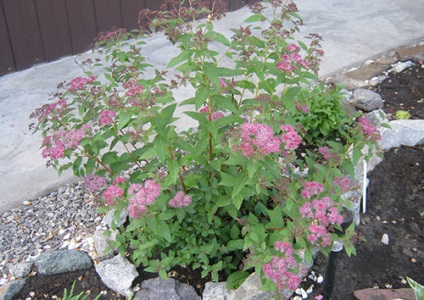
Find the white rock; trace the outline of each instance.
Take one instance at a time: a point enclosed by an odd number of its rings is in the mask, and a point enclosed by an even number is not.
[[[305,291],[309,294],[312,293],[314,289],[314,285],[312,285]]]
[[[131,292],[131,286],[134,279],[139,275],[134,265],[120,255],[114,256],[114,258],[100,262],[96,267],[96,271],[102,279],[103,283],[111,289],[118,293],[127,297],[129,297]]]
[[[306,291],[302,288],[301,289],[301,295],[303,299],[307,299],[308,297],[308,295]]]
[[[319,275],[317,278],[317,283],[322,283],[324,280],[323,276]]]
[[[413,146],[418,145],[424,143],[424,120],[397,120],[389,122],[390,129],[388,128],[380,127],[379,129],[382,138],[380,142],[380,145],[383,150],[389,150],[398,147],[402,145],[409,146]]]
[[[390,244],[389,243],[389,236],[387,234],[383,234],[382,239],[381,237],[381,242],[386,245]]]
[[[202,295],[202,299],[205,300],[226,300],[233,299],[234,290],[228,290],[226,287],[226,282],[212,283],[214,282],[207,282],[205,286],[205,289]]]
[[[399,73],[406,69],[407,68],[411,67],[413,64],[413,62],[411,61],[408,61],[404,62],[399,62],[395,64],[392,65],[392,67],[391,71],[395,73]]]

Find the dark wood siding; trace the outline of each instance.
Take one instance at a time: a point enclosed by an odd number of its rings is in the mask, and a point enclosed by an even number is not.
[[[138,12],[145,7],[154,10],[158,10],[164,1],[156,0],[0,0],[0,76],[10,72],[27,68],[37,63],[54,60],[64,56],[80,53],[88,50],[90,45],[99,32],[108,31],[115,27],[118,28],[123,27],[130,30],[139,28],[138,19]],[[256,2],[251,0],[227,0],[229,10],[235,10],[249,3]]]

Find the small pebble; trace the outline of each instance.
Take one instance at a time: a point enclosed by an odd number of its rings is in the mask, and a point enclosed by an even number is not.
[[[317,283],[322,283],[324,280],[323,276],[319,275],[317,278]]]
[[[389,236],[387,234],[383,234],[382,239],[381,237],[381,242],[386,245],[390,244],[389,243]]]
[[[414,263],[418,262],[417,261],[415,258],[411,258],[411,262]]]

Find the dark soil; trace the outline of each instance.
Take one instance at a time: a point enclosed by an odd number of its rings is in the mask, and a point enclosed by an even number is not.
[[[424,212],[424,146],[395,148],[384,155],[384,160],[368,176],[370,182],[367,194],[367,212],[361,215],[361,225],[357,227],[358,237],[356,244],[357,255],[349,258],[343,251],[336,255],[335,280],[331,298],[335,300],[353,300],[353,290],[373,287],[386,288],[400,288],[409,287],[405,280],[407,276],[424,284],[424,217],[420,216],[420,212]],[[382,83],[373,89],[382,95],[385,102],[384,109],[392,120],[398,110],[408,111],[414,119],[424,119],[424,69],[418,64],[398,74],[392,74]],[[29,277],[27,285],[16,299],[26,299],[31,291],[36,294],[30,299],[52,299],[53,294],[62,297],[64,288],[70,290],[73,282],[76,281],[75,294],[89,291],[91,300],[100,293],[104,293],[100,299],[124,299],[106,287],[101,281],[94,269],[86,271],[50,276],[37,276]],[[325,275],[329,258],[319,254],[314,263],[312,270],[317,274]],[[314,284],[314,291],[309,295],[308,300],[324,294],[324,283],[318,284],[309,279],[301,285],[305,290]],[[177,278],[183,278],[185,282],[198,279],[190,283],[200,291],[198,277],[192,273],[179,270]],[[389,245],[382,244],[381,239],[383,234],[389,235]],[[143,278],[150,277],[144,274]]]

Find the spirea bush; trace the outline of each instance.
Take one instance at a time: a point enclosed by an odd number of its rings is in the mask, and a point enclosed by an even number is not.
[[[214,29],[214,23],[221,15],[224,4],[220,1],[167,1],[161,13],[142,10],[139,20],[153,31],[161,31],[180,52],[168,62],[167,69],[155,71],[153,76],[146,76],[153,68],[140,53],[146,38],[121,29],[99,35],[97,48],[104,56],[104,62],[90,60],[81,64],[86,74],[60,86],[56,99],[36,110],[32,116],[37,119],[34,129],[43,133],[42,155],[60,172],[70,167],[77,176],[83,177],[87,189],[102,196],[104,206],[102,212],[113,210],[116,222],[123,211],[130,215],[123,225],[112,222],[117,235],[112,245],[138,265],[165,278],[168,270],[177,265],[201,270],[202,276],[218,281],[219,275],[228,276],[228,286],[238,286],[250,273],[255,272],[261,277],[264,289],[272,290],[295,289],[306,271],[304,262],[311,263],[314,250],[329,253],[334,241],[342,239],[349,255],[354,252],[352,241],[354,233],[352,224],[341,237],[342,209],[349,208],[349,201],[342,200],[341,195],[353,189],[354,165],[358,162],[364,145],[375,147],[379,134],[366,119],[357,115],[348,115],[340,101],[343,96],[340,87],[325,85],[318,80],[317,73],[322,53],[319,36],[313,33],[301,41],[293,38],[302,22],[292,1],[270,1],[265,7],[259,3],[252,6],[253,13],[229,38]],[[184,109],[184,119],[193,119],[198,126],[184,130],[175,126],[177,105]],[[173,95],[182,84],[194,88],[191,97],[177,103]],[[94,76],[91,70],[103,68],[100,79]],[[177,72],[173,77],[167,76],[169,69]]]

